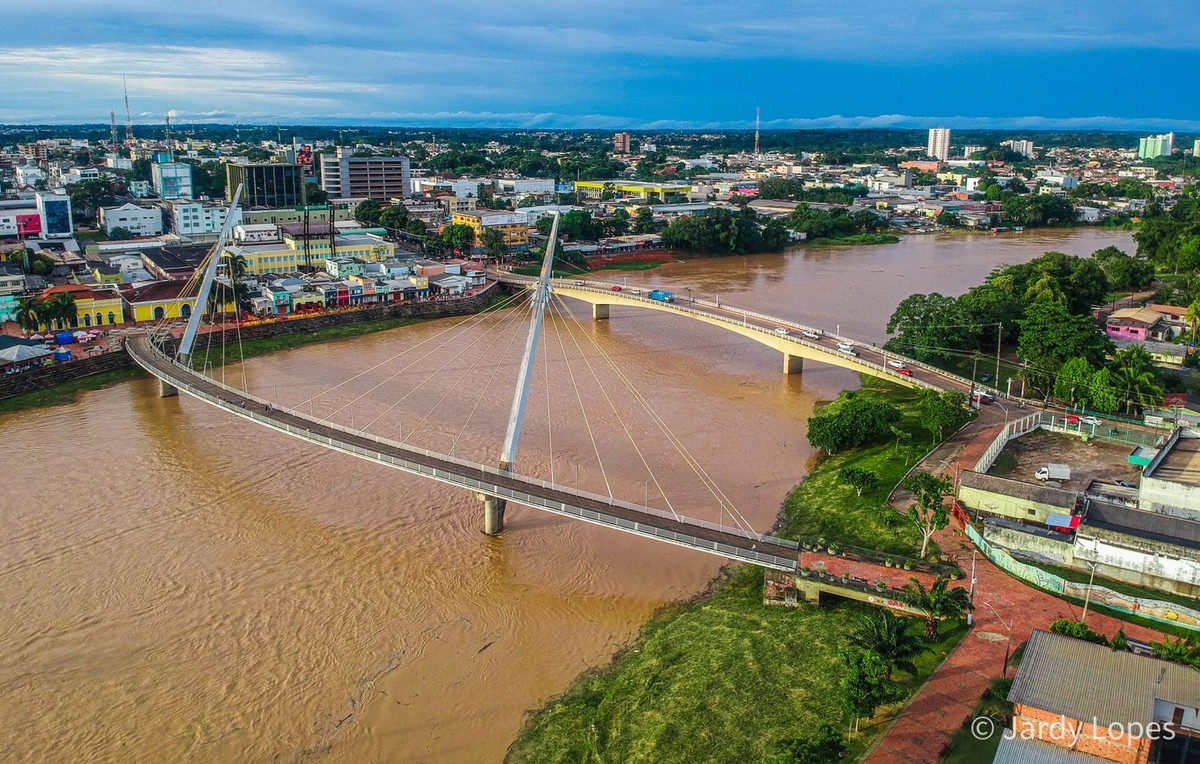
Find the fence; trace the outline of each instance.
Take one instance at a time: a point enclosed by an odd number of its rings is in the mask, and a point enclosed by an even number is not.
[[[1113,427],[1103,423],[1096,425],[1084,424],[1081,418],[1077,424],[1071,424],[1055,412],[1040,411],[1016,420],[1008,422],[977,462],[974,469],[979,472],[987,472],[1008,442],[1039,428],[1054,432],[1085,437],[1091,440],[1134,447],[1161,447],[1167,437],[1160,433],[1148,433]]]
[[[971,524],[967,524],[966,533],[975,545],[996,565],[1017,577],[1043,590],[1059,596],[1067,596],[1101,605],[1114,611],[1200,631],[1200,612],[1174,603],[1123,594],[1104,587],[1073,582],[1016,559],[1005,550],[988,543]]]

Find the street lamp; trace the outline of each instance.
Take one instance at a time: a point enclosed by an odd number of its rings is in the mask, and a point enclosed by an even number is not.
[[[1097,563],[1087,563],[1091,569],[1088,586],[1085,596],[1085,600],[1080,622],[1085,624],[1090,601],[1090,597],[1092,592]]]
[[[1010,656],[1012,637],[1012,626],[1015,621],[1011,621],[1006,624],[995,609],[987,602],[983,602],[993,613],[999,622],[1007,628],[1008,636],[1004,660],[1002,667],[1002,677],[1007,677],[1007,668]]]

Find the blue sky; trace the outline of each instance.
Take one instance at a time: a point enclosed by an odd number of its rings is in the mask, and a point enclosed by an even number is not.
[[[752,126],[757,105],[768,128],[890,126],[1010,127],[1200,131],[1200,43],[1193,0],[1136,3],[1105,0],[1011,0],[989,3],[859,1],[571,3],[563,0],[415,2],[272,0],[109,0],[30,0],[5,9],[6,34],[0,41],[0,122],[106,122],[111,108],[123,119],[121,76],[127,75],[135,122],[159,122],[169,109],[179,122],[302,123],[611,128],[732,128]]]

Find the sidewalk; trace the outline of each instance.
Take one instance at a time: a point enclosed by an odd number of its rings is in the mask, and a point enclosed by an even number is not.
[[[1011,650],[1025,642],[1034,628],[1046,629],[1057,618],[1079,619],[1080,608],[1016,580],[979,553],[976,564],[975,625],[874,746],[865,759],[872,764],[937,763],[953,735],[966,724],[984,691],[994,679],[1000,678],[1011,627]],[[944,449],[940,447],[926,459],[935,471],[971,469],[999,431],[996,426],[981,422],[965,437]],[[944,555],[957,555],[968,585],[973,545],[953,523],[934,536]],[[1128,637],[1143,641],[1162,640],[1162,634],[1090,610],[1087,625],[1109,637],[1121,627]]]

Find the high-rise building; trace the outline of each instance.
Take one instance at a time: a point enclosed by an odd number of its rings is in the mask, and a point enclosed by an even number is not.
[[[244,186],[239,204],[247,208],[254,207],[282,208],[303,205],[306,199],[304,168],[298,164],[276,163],[227,164],[227,200],[231,200],[238,185]]]
[[[70,196],[43,192],[35,193],[36,206],[41,225],[41,235],[50,238],[57,238],[70,237],[73,232]]]
[[[614,153],[619,154],[629,154],[631,150],[631,135],[627,132],[621,132],[614,134],[613,140]]]
[[[935,158],[943,162],[948,160],[950,148],[951,134],[951,130],[947,128],[934,128],[929,130],[928,137],[927,155],[932,158]]]
[[[1173,151],[1174,133],[1170,133],[1153,136],[1144,137],[1139,140],[1138,157],[1142,159],[1148,159],[1166,156],[1170,156]]]
[[[1001,143],[1002,146],[1008,146],[1014,152],[1022,155],[1028,158],[1034,158],[1035,148],[1033,141],[1021,139],[1012,139]]]
[[[369,198],[379,202],[387,202],[394,198],[403,198],[410,195],[410,160],[406,157],[356,156],[353,147],[338,147],[335,154],[321,154],[320,159],[321,178],[320,185],[330,198]]]
[[[152,164],[151,169],[152,178],[151,182],[156,193],[164,200],[170,200],[182,198],[192,198],[193,194],[192,173],[192,166],[185,163],[165,162]]]
[[[987,147],[982,145],[967,145],[963,147],[963,153],[964,157],[969,158],[974,154],[979,153],[983,153],[987,151]]]
[[[1193,157],[1200,157],[1200,139],[1195,139],[1193,146]]]

